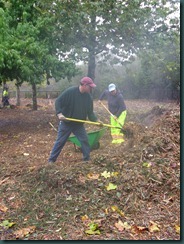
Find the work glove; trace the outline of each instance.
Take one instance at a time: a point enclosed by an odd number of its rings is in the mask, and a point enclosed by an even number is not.
[[[59,120],[64,121],[62,120],[66,120],[66,118],[62,113],[58,113],[60,114],[57,114]]]

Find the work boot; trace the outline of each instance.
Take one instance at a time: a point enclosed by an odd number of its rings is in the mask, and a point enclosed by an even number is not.
[[[56,163],[52,161],[48,161],[48,165],[51,166],[55,164]]]
[[[89,160],[85,160],[85,161],[82,162],[84,163],[91,163],[93,161]]]
[[[84,163],[88,163],[92,162],[91,159],[83,159],[82,163],[83,162]]]

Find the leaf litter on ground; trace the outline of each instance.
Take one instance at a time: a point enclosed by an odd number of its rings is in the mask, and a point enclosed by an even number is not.
[[[154,107],[156,103],[148,103],[144,101],[127,101],[127,108],[129,112],[126,124],[133,131],[132,138],[126,138],[124,145],[111,145],[109,130],[100,141],[100,148],[91,152],[92,162],[88,165],[81,164],[81,153],[76,151],[71,143],[67,143],[57,163],[51,168],[46,166],[47,158],[57,134],[49,124],[50,121],[57,128],[57,120],[54,116],[53,108],[37,111],[32,111],[23,107],[10,110],[1,110],[0,112],[4,118],[2,128],[3,143],[0,147],[2,151],[6,150],[6,154],[1,154],[2,168],[0,174],[0,193],[4,195],[3,203],[8,209],[1,208],[1,222],[8,220],[15,223],[8,232],[0,225],[0,231],[2,238],[12,240],[16,239],[16,231],[26,228],[25,226],[35,226],[34,231],[18,237],[19,239],[38,240],[109,240],[120,240],[124,239],[131,240],[180,240],[180,122],[179,109],[172,103],[165,103],[163,113],[159,115],[154,114]],[[81,218],[87,214],[90,223],[98,223],[100,234],[88,234],[84,232],[91,229]],[[104,119],[107,124],[109,119],[99,107],[95,106]],[[111,183],[118,188],[107,191],[107,187]],[[87,131],[96,130],[95,126],[87,126]],[[38,102],[46,102],[44,99]]]

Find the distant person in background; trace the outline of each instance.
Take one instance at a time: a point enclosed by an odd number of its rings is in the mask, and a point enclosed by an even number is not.
[[[115,84],[111,83],[111,85],[110,83],[107,90],[106,90],[100,95],[99,100],[100,104],[104,98],[107,98],[108,105],[108,109],[113,116],[110,117],[110,122],[113,127],[122,127],[124,124],[126,117],[127,114],[126,107],[123,97],[122,93],[118,90]],[[124,136],[120,128],[111,128],[112,143],[120,143],[124,142]]]
[[[9,102],[9,97],[8,86],[5,84],[3,88],[2,97],[3,108],[4,107],[8,107],[10,105]]]

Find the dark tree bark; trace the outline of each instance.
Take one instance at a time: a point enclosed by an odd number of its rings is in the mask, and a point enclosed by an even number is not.
[[[93,51],[92,50],[89,54],[88,69],[88,77],[90,77],[94,82],[95,78],[95,67],[96,69],[95,55]]]
[[[20,86],[18,85],[16,85],[16,106],[20,106]]]
[[[32,83],[32,96],[33,106],[33,110],[37,110],[37,95],[36,84],[34,83]]]
[[[96,56],[95,50],[96,48],[96,35],[93,33],[95,33],[96,23],[96,16],[94,15],[95,16],[91,16],[91,23],[93,31],[91,31],[91,32],[88,45],[89,54],[88,59],[88,75],[91,79],[95,80],[95,76],[96,62],[95,56]]]

